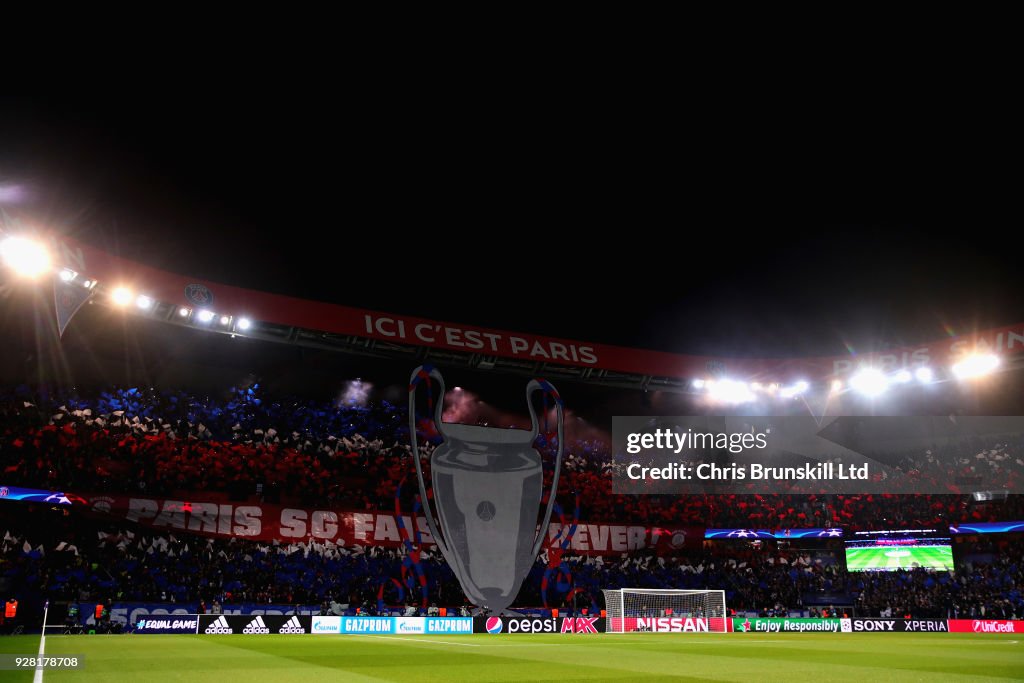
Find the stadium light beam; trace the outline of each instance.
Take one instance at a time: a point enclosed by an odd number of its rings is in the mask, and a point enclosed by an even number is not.
[[[991,373],[1000,365],[1000,360],[995,354],[973,354],[951,366],[953,373],[958,379],[971,379],[981,377]]]
[[[34,278],[49,270],[51,266],[50,252],[40,243],[27,238],[16,236],[11,236],[0,241],[0,260],[17,274],[29,278]]]
[[[915,378],[922,383],[930,383],[934,377],[934,371],[929,367],[919,367],[915,372]]]
[[[245,331],[251,328],[251,321],[247,318],[243,318],[238,319],[236,326],[239,330]]]
[[[66,268],[60,271],[59,277],[62,282],[69,283],[74,280],[77,275],[74,271]]]
[[[186,307],[181,307],[178,311],[178,315],[181,317],[186,317],[190,314],[190,310]]]
[[[856,391],[866,396],[874,398],[883,394],[889,387],[889,380],[880,370],[872,368],[867,368],[858,372],[851,378],[850,383],[851,387]]]
[[[206,310],[205,309],[199,311],[197,315],[198,320],[202,323],[209,323],[214,319],[215,315],[212,311]]]
[[[151,308],[153,304],[153,299],[147,296],[143,295],[139,295],[136,299],[136,303],[137,307],[143,310],[147,310]]]
[[[230,316],[226,315],[222,315],[220,318],[220,324],[225,326],[229,324],[231,319]]]
[[[904,369],[898,372],[895,376],[895,381],[899,383],[906,383],[911,381],[912,375],[909,370]]]

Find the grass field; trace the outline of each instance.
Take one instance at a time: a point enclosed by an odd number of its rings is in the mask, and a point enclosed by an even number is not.
[[[850,571],[892,570],[900,568],[908,569],[915,566],[927,567],[948,571],[953,569],[954,564],[951,546],[918,546],[914,547],[858,547],[846,549],[847,566]]]
[[[543,635],[405,636],[240,636],[47,636],[47,655],[84,655],[85,669],[78,671],[45,671],[43,681],[106,681],[256,683],[351,681],[453,682],[458,681],[585,681],[589,683],[637,681],[784,681],[788,683],[811,681],[973,681],[1024,680],[1024,637],[1012,634],[648,634],[581,636]],[[0,637],[0,653],[36,654],[39,636]],[[1,671],[0,682],[33,681],[33,672]]]

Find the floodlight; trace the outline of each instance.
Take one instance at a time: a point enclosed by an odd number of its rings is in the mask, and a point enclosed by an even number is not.
[[[49,253],[41,243],[23,237],[11,236],[0,241],[0,260],[18,274],[30,278],[36,277],[50,268],[51,262]]]
[[[1000,362],[999,358],[993,354],[973,354],[953,365],[952,370],[955,376],[961,379],[968,379],[980,377],[991,373],[997,368]]]
[[[132,292],[127,287],[116,287],[111,294],[111,301],[116,305],[121,306],[125,306],[131,302],[133,298]]]
[[[853,389],[869,397],[876,397],[884,393],[889,388],[889,380],[880,370],[872,368],[866,368],[856,373],[850,380],[850,384]]]

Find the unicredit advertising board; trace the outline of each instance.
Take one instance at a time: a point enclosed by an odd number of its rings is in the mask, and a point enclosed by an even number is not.
[[[949,632],[962,633],[968,632],[979,633],[1012,633],[1019,634],[1024,633],[1024,621],[1020,620],[965,619],[953,619],[948,621]]]

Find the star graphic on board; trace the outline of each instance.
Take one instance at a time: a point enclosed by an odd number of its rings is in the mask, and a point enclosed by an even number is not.
[[[742,631],[745,632],[749,632],[751,629],[751,623],[749,619],[746,619],[742,625]]]
[[[745,538],[753,536],[756,537],[756,532],[744,529],[738,529],[728,533],[728,537],[741,538]]]

